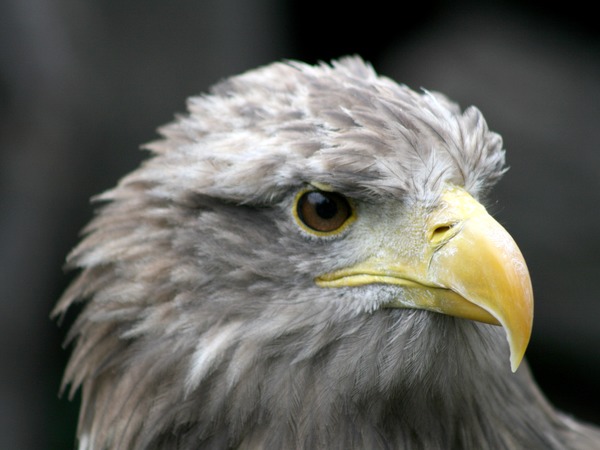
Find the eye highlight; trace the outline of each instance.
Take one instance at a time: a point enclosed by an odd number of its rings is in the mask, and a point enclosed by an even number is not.
[[[353,209],[349,200],[341,194],[334,192],[330,192],[318,190],[303,191],[299,193],[296,199],[294,214],[301,225],[308,231],[318,235],[331,235],[341,231],[354,215]]]

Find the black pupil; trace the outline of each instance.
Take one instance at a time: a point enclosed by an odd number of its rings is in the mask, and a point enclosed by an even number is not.
[[[336,216],[338,212],[338,207],[337,203],[333,200],[322,194],[317,192],[313,192],[309,194],[308,199],[309,203],[313,205],[317,214],[320,218],[328,220]]]

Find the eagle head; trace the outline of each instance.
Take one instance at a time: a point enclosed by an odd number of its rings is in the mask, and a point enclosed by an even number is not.
[[[75,345],[64,379],[73,392],[81,387],[82,401],[78,432],[81,449],[212,448],[557,448],[566,441],[540,431],[559,422],[533,383],[522,360],[531,332],[533,312],[531,283],[524,259],[512,238],[487,212],[481,200],[506,170],[501,137],[489,130],[480,112],[472,106],[464,111],[439,93],[414,91],[379,75],[359,58],[347,58],[315,67],[295,62],[277,63],[222,81],[207,94],[189,99],[188,113],[160,129],[161,139],[148,145],[151,157],[98,199],[103,204],[68,263],[81,271],[54,310],[59,316],[76,302],[83,305],[68,337]]]

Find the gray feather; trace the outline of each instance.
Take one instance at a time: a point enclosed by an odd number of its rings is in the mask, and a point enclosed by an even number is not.
[[[85,304],[69,335],[75,347],[63,382],[83,391],[79,427],[80,449],[213,448],[522,449],[598,449],[599,433],[556,412],[539,391],[525,365],[514,375],[506,365],[507,346],[500,328],[422,311],[377,309],[378,302],[389,287],[324,290],[314,285],[313,277],[359,259],[351,233],[334,240],[315,240],[297,227],[290,214],[295,193],[308,182],[322,182],[366,205],[363,214],[390,214],[413,202],[433,203],[446,183],[460,185],[480,199],[506,171],[501,138],[489,130],[480,112],[472,107],[463,111],[439,93],[416,92],[379,75],[359,58],[346,58],[329,65],[310,66],[294,62],[273,64],[221,82],[207,95],[189,99],[189,113],[161,129],[162,139],[148,145],[152,157],[99,199],[103,204],[80,245],[70,254],[69,265],[81,273],[59,302],[53,314],[60,315],[77,302]]]

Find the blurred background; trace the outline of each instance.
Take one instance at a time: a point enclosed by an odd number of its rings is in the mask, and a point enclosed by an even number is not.
[[[0,384],[0,449],[73,449],[78,403],[58,395],[61,376],[69,352],[61,348],[69,320],[60,328],[48,318],[51,308],[73,275],[62,270],[65,256],[78,240],[79,231],[93,215],[89,197],[111,187],[146,156],[138,147],[156,137],[155,129],[185,110],[185,97],[200,93],[224,77],[280,59],[300,59],[311,63],[357,53],[373,63],[378,71],[412,87],[442,91],[465,107],[475,104],[482,110],[491,128],[503,135],[511,169],[492,194],[491,210],[512,234],[528,261],[537,301],[534,332],[527,356],[535,376],[552,403],[582,419],[600,424],[600,35],[595,14],[580,0],[565,4],[530,1],[476,1],[388,2],[374,0],[351,7],[349,2],[304,0],[85,0],[4,0],[0,1]]]

